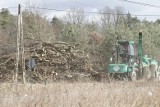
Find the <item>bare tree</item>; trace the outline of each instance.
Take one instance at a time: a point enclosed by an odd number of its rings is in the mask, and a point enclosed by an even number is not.
[[[47,42],[51,42],[55,40],[54,30],[53,32],[52,27],[52,26],[50,22],[47,19],[45,15],[37,11],[29,11],[27,10],[23,12],[24,20],[24,33],[26,38],[30,38],[38,40],[41,40]]]
[[[102,27],[111,27],[111,26],[113,22],[113,16],[114,12],[113,9],[108,8],[110,7],[105,7],[105,8],[99,11],[101,21],[102,25]]]
[[[66,17],[65,18],[66,21],[72,24],[80,26],[83,24],[84,24],[85,18],[84,12],[83,9],[71,9],[71,11],[67,13]]]

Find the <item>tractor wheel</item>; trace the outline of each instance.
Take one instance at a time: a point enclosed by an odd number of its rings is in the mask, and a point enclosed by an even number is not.
[[[157,65],[150,65],[150,71],[151,77],[152,79],[156,78],[158,69]]]
[[[138,79],[142,79],[143,77],[143,66],[141,62],[138,68],[137,77]]]
[[[144,67],[143,68],[143,79],[147,80],[151,78],[151,72],[148,66]]]
[[[130,74],[129,76],[131,81],[136,81],[137,79],[137,74],[136,70],[133,70]]]

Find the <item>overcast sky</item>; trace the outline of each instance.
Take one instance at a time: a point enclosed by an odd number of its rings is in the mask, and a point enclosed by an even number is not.
[[[37,6],[38,7],[48,8],[55,9],[68,10],[71,8],[81,8],[85,10],[83,11],[91,11],[95,12],[107,6],[107,7],[114,8],[117,6],[119,6],[123,7],[126,13],[129,11],[131,14],[140,15],[160,15],[160,8],[151,7],[147,6],[144,6],[136,4],[126,2],[118,0],[30,0],[31,4],[33,4]],[[27,6],[27,4],[29,0],[0,0],[0,8],[15,7],[20,3],[24,6]],[[54,16],[62,17],[67,13],[65,12],[50,11],[44,10],[41,12],[43,12],[50,18]],[[158,6],[160,6],[160,0],[130,0],[133,1],[141,2]],[[160,16],[148,16],[142,17],[142,16],[138,18],[144,19],[145,18],[148,20],[153,20],[153,21],[160,17]],[[10,9],[10,11],[14,14],[16,14],[17,9]],[[92,16],[94,17],[93,13]],[[96,14],[95,15],[96,17]]]

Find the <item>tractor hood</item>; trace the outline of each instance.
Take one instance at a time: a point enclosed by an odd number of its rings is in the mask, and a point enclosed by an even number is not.
[[[122,73],[127,72],[128,65],[124,64],[109,64],[108,67],[108,72],[111,73]]]
[[[153,65],[158,65],[158,62],[155,60],[146,56],[145,56],[143,57],[142,58],[142,63],[143,67]]]

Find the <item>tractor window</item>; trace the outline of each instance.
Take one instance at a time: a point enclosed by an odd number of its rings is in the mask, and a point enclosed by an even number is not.
[[[119,48],[119,54],[126,54],[128,50],[128,45],[124,44],[126,45],[120,45]]]
[[[120,58],[119,56],[120,59],[118,59],[122,61],[120,62],[127,63],[128,59],[128,57],[129,45],[126,43],[122,44],[120,44],[119,47],[119,54]]]
[[[134,55],[134,45],[133,44],[129,44],[129,55],[135,56]]]

